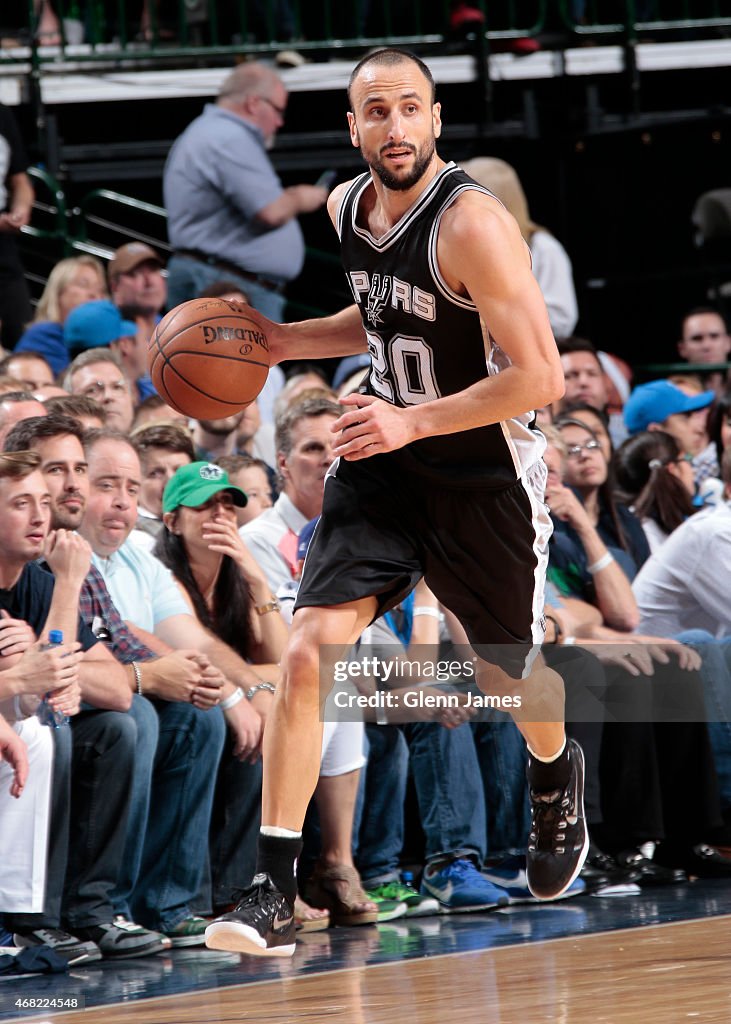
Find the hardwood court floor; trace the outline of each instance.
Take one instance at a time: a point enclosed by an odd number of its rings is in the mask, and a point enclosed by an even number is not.
[[[76,972],[76,979],[28,981],[0,985],[0,1020],[39,1024],[213,1024],[391,1024],[402,1019],[410,1024],[627,1024],[731,1024],[731,883],[709,882],[660,890],[635,898],[617,899],[584,897],[552,906],[518,907],[496,914],[400,921],[377,928],[337,930],[303,937],[293,962],[262,961],[203,951],[178,951],[169,958],[157,957]],[[84,1013],[23,1014],[11,1007],[11,996],[35,994],[85,990],[88,1008]],[[180,992],[149,998],[154,991]]]

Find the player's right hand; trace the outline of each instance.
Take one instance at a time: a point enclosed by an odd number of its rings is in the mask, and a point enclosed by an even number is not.
[[[333,455],[354,461],[401,448],[416,439],[415,424],[411,409],[402,409],[373,396],[354,393],[341,398],[339,404],[353,408],[342,415],[331,426],[332,432],[341,435],[333,449]]]

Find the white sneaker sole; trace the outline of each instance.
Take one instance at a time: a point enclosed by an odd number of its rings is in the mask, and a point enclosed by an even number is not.
[[[290,957],[295,953],[296,943],[272,947],[267,947],[264,940],[255,929],[245,925],[230,921],[214,922],[207,927],[205,934],[205,943],[208,948],[242,953],[250,955],[265,957]]]
[[[412,908],[406,900],[407,909],[406,914],[406,918],[412,918],[437,915],[440,911],[440,906],[439,901],[435,898],[431,898],[423,897],[423,902]]]

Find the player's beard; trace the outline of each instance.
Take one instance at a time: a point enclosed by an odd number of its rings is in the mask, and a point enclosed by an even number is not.
[[[364,154],[369,165],[385,187],[393,191],[407,191],[417,184],[425,173],[433,157],[435,150],[435,138],[433,134],[418,148],[410,144],[382,146],[381,154],[393,149],[402,150],[407,149],[414,153],[415,159],[411,171],[403,177],[399,177],[392,173],[383,163],[380,157],[373,159]]]

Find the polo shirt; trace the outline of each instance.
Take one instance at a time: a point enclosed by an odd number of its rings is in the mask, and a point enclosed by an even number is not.
[[[282,281],[291,280],[299,274],[304,262],[304,240],[296,216],[275,229],[268,229],[256,219],[257,213],[280,196],[284,188],[268,157],[263,135],[257,127],[225,108],[210,103],[173,144],[166,163],[163,180],[164,204],[168,212],[168,236],[174,250],[194,250],[230,263],[245,271]]]
[[[170,571],[150,553],[127,541],[110,557],[103,557],[94,553],[92,559],[103,578],[112,599],[123,620],[129,621],[150,633],[154,633],[157,626],[171,616],[190,613],[190,609],[182,595]]]

